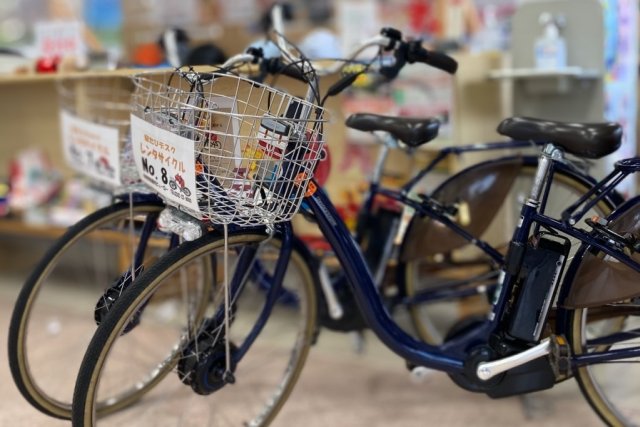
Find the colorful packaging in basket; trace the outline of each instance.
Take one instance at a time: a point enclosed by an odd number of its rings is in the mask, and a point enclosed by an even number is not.
[[[250,172],[259,186],[269,188],[282,177],[284,161],[285,157],[287,161],[296,160],[294,151],[300,142],[300,137],[293,134],[296,121],[302,114],[302,105],[293,99],[289,104],[283,117],[274,117],[266,115],[261,120],[257,138],[257,148],[255,154],[254,161],[251,165]]]

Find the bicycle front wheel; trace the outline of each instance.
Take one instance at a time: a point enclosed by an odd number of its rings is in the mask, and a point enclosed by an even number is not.
[[[13,378],[20,392],[34,407],[51,416],[69,419],[71,415],[71,403],[76,376],[83,354],[96,328],[96,315],[109,309],[103,302],[107,288],[113,290],[112,300],[117,299],[119,283],[126,287],[132,280],[131,271],[132,259],[137,252],[139,256],[138,271],[149,266],[170,248],[171,236],[156,230],[156,220],[164,205],[159,202],[121,202],[96,211],[73,226],[53,245],[41,260],[23,286],[16,302],[10,324],[8,343],[9,362]],[[106,411],[128,403],[130,397],[124,395],[118,400],[112,399],[102,408]]]
[[[475,246],[465,241],[452,231],[430,219],[421,219],[413,221],[425,221],[422,226],[423,234],[408,234],[408,239],[421,240],[421,245],[405,245],[409,252],[409,260],[399,265],[400,273],[399,282],[410,302],[408,308],[415,331],[419,338],[431,344],[440,344],[466,322],[483,317],[490,309],[490,296],[498,281],[499,267]],[[529,195],[538,163],[528,163],[525,158],[505,161],[487,162],[462,172],[440,187],[433,196],[443,204],[468,204],[467,230],[504,254],[518,221],[521,206]],[[564,170],[555,170],[545,210],[546,215],[559,219],[561,212],[589,190],[584,181]],[[612,211],[612,204],[602,199],[584,218],[594,215],[605,217]],[[573,239],[571,243],[574,252],[580,242]]]
[[[315,332],[316,300],[311,273],[301,256],[294,251],[291,256],[281,288],[272,279],[279,261],[279,241],[259,233],[230,235],[228,242],[229,312],[225,311],[223,278],[224,240],[212,234],[184,244],[170,253],[139,278],[134,286],[127,290],[94,335],[81,366],[74,395],[73,422],[75,426],[110,425],[178,425],[193,422],[199,425],[268,425],[283,405],[297,380],[307,356]],[[155,323],[146,324],[145,318],[150,315],[145,308],[149,303],[168,294],[179,292],[194,265],[200,265],[203,258],[209,260],[215,279],[214,291],[208,307],[206,320],[195,323],[188,307],[177,313],[167,327],[157,328]],[[143,381],[149,382],[151,378],[158,378],[154,387],[136,404],[102,419],[97,412],[105,396],[115,396]],[[122,333],[127,324],[139,317],[139,326],[127,334]],[[225,325],[225,313],[229,314],[229,333]],[[124,364],[130,369],[125,373],[118,368]],[[170,375],[160,378],[158,373],[170,371]]]

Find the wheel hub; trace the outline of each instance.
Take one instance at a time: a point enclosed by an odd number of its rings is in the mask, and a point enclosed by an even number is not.
[[[181,352],[181,358],[178,364],[178,374],[181,381],[192,388],[197,394],[204,395],[212,394],[227,385],[235,382],[234,374],[236,367],[236,361],[234,355],[239,349],[233,342],[229,342],[231,355],[230,366],[227,367],[225,337],[216,327],[217,322],[210,318],[207,323],[209,323],[197,337],[193,339]]]
[[[94,315],[94,319],[97,325],[100,325],[103,321],[124,290],[128,288],[133,281],[133,275],[131,274],[131,270],[127,270],[113,285],[109,287],[99,299],[95,306]],[[123,333],[127,333],[140,323],[140,313],[137,313],[126,326]],[[136,270],[135,275],[137,276],[142,273],[144,268],[141,264]]]

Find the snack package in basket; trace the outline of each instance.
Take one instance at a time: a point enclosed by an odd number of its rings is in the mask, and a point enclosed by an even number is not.
[[[289,162],[289,167],[294,167],[291,163],[300,160],[297,151],[300,144],[305,142],[301,140],[300,130],[295,129],[296,122],[302,114],[302,105],[293,98],[289,103],[282,117],[263,116],[259,127],[255,157],[250,169],[257,186],[269,190],[273,190],[275,185],[283,180],[285,162]],[[294,176],[290,172],[286,175]]]

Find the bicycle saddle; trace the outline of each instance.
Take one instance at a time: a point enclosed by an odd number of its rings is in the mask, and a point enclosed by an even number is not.
[[[437,137],[440,123],[437,119],[429,118],[424,119],[420,118],[395,117],[364,113],[356,113],[348,117],[346,121],[346,126],[355,129],[363,131],[385,131],[411,147],[417,147],[436,138]]]
[[[618,149],[621,143],[622,133],[622,128],[619,124],[611,122],[590,124],[559,122],[540,119],[521,117],[512,117],[504,120],[498,127],[498,133],[519,140],[527,140],[548,141],[563,148],[569,153],[586,158],[595,159],[608,155]]]

